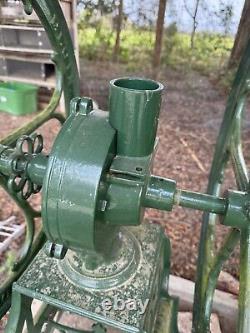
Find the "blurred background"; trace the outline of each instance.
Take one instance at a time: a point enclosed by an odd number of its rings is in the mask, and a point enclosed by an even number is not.
[[[153,63],[154,70],[159,70],[159,64],[163,68],[167,66],[172,68],[185,70],[194,69],[208,75],[214,75],[217,79],[226,72],[229,77],[227,64],[230,68],[238,60],[241,50],[235,50],[231,56],[231,52],[241,17],[247,21],[248,1],[214,0],[210,1],[204,0],[192,0],[166,1],[150,0],[135,1],[131,0],[115,1],[111,0],[101,1],[92,1],[78,0],[79,26],[79,49],[81,57],[91,60],[115,60],[128,65],[129,69],[148,66]],[[239,40],[243,38],[244,31],[239,31],[237,44],[245,43]],[[248,29],[247,22],[242,22],[241,30]],[[243,12],[244,2],[245,7]]]

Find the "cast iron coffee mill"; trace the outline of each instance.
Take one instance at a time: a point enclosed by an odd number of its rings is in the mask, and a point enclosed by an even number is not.
[[[144,221],[144,211],[146,207],[169,211],[176,205],[204,211],[203,217],[193,312],[193,333],[209,332],[209,327],[213,296],[220,271],[239,241],[241,248],[238,333],[249,333],[250,326],[250,203],[248,174],[241,148],[241,126],[244,104],[250,85],[250,43],[245,51],[230,93],[216,146],[206,194],[179,189],[174,180],[163,178],[153,174],[153,164],[157,141],[156,137],[163,87],[161,83],[143,78],[125,77],[112,80],[109,84],[109,112],[97,109],[90,98],[80,97],[79,78],[72,42],[61,8],[57,0],[23,0],[24,9],[30,14],[34,10],[44,26],[54,50],[53,60],[57,69],[57,85],[49,106],[29,123],[15,131],[0,142],[0,184],[22,210],[26,220],[26,238],[19,260],[13,265],[11,276],[1,285],[0,312],[1,318],[10,310],[5,333],[38,333],[45,332],[82,333],[87,331],[61,324],[59,318],[62,313],[67,312],[93,321],[92,332],[108,332],[112,327],[122,332],[154,332],[177,333],[178,300],[168,295],[168,285],[170,262],[170,243],[160,226]],[[34,131],[52,119],[58,119],[62,126],[48,155],[43,152],[43,137]],[[224,170],[231,159],[238,188],[221,194]],[[218,253],[214,256],[214,236],[216,223],[221,223],[229,228],[228,236]],[[27,199],[41,191],[42,207],[40,212],[34,210]],[[115,310],[110,306],[114,298],[131,301],[125,307]],[[65,117],[56,111],[62,91],[64,95],[66,112]],[[37,300],[42,302],[40,310],[34,316],[31,310],[32,303]],[[41,217],[42,222],[41,230],[35,231],[35,219]],[[138,301],[145,305],[144,311],[139,311]]]

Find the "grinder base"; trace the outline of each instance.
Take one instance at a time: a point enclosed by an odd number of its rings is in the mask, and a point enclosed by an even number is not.
[[[96,287],[92,284],[92,288],[84,286],[81,282],[77,284],[64,273],[65,267],[63,263],[55,259],[50,258],[46,256],[42,249],[33,262],[27,270],[21,277],[14,286],[14,294],[20,294],[33,299],[37,299],[53,307],[57,310],[64,310],[93,320],[108,327],[117,328],[123,331],[130,332],[153,332],[155,325],[161,297],[163,296],[161,288],[168,278],[169,270],[169,260],[170,252],[169,243],[161,228],[156,225],[149,224],[136,227],[129,227],[124,233],[135,249],[131,252],[135,256],[132,260],[135,264],[125,280],[115,283],[113,287],[109,284],[105,286],[97,282]],[[136,309],[132,309],[127,306],[115,308],[114,303],[118,301],[127,304],[133,300]],[[138,311],[139,302],[146,305],[144,314]],[[103,302],[109,300],[112,304],[108,311],[103,306]],[[100,280],[105,279],[105,274],[100,276]],[[131,256],[127,263],[131,263]],[[62,267],[59,270],[58,265]]]

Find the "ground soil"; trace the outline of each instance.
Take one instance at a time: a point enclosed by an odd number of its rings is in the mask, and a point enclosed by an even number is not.
[[[158,132],[160,140],[155,160],[154,174],[176,180],[179,188],[205,192],[216,139],[224,111],[226,100],[226,94],[209,81],[209,79],[196,72],[175,71],[171,69],[164,69],[161,73],[159,79],[166,87],[164,94]],[[172,245],[171,268],[171,273],[191,280],[195,280],[196,265],[202,216],[200,212],[176,207],[172,212],[162,212],[149,209],[146,214],[147,218],[164,226]],[[107,109],[108,95],[108,83],[110,79],[128,74],[128,70],[125,66],[108,63],[92,63],[81,61],[81,85],[82,95],[93,97],[102,109]],[[4,113],[0,113],[0,138],[4,137],[13,129],[30,120],[33,116],[15,117]],[[16,215],[18,220],[22,221],[22,217],[18,209],[4,193],[0,191],[0,221],[12,215]],[[49,151],[54,138],[59,129],[57,121],[51,121],[39,130],[44,136],[47,151]],[[230,261],[225,265],[224,269],[233,275],[238,277],[238,260],[239,252],[237,248]],[[229,229],[219,225],[217,228],[216,245],[218,249]],[[225,187],[235,188],[231,169],[226,172],[226,182]],[[246,122],[243,133],[245,139],[250,131],[249,122]],[[138,71],[129,74],[134,75],[147,76],[151,73]],[[32,201],[38,208],[40,204],[39,196]],[[250,159],[248,155],[246,160],[250,165]],[[18,247],[15,243],[14,248]]]

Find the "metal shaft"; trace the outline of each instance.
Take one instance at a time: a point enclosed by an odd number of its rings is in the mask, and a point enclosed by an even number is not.
[[[250,228],[245,229],[241,230],[240,249],[240,283],[239,306],[238,333],[244,333],[249,332],[250,322],[250,296],[249,298],[250,292]]]
[[[226,213],[227,205],[226,199],[206,194],[176,189],[176,185],[175,181],[154,176],[152,176],[149,183],[145,196],[143,204],[146,207],[169,211],[173,208],[174,205],[190,208],[223,215]],[[48,157],[41,154],[34,156],[25,167],[25,170],[30,180],[38,185],[42,185],[47,165]],[[10,149],[6,149],[3,155],[0,154],[0,172],[8,176],[12,175],[12,165],[11,161],[14,150]],[[19,169],[22,170],[22,161],[20,161]],[[2,151],[4,146],[0,146]]]
[[[19,158],[17,161],[16,169],[20,170],[20,173],[25,172],[30,180],[37,185],[42,185],[46,170],[47,167],[48,157],[42,154],[38,154],[33,156],[28,162]],[[5,146],[0,145],[0,172],[6,176],[11,176],[13,173],[13,159],[15,155],[15,150]]]
[[[146,193],[144,202],[144,206],[157,209],[170,211],[173,207],[173,205],[177,205],[185,207],[209,212],[222,215],[226,213],[227,205],[226,199],[206,194],[199,193],[195,192],[176,189],[176,183],[172,180],[162,178],[158,177],[152,176],[149,183]]]
[[[206,194],[183,190],[177,190],[176,194],[175,195],[175,204],[183,207],[195,209],[204,211],[217,214],[224,215],[226,211],[227,204],[226,203],[226,199]]]

